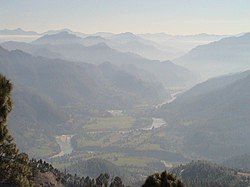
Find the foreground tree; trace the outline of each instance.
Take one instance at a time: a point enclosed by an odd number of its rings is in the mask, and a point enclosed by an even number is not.
[[[32,175],[31,170],[29,164],[29,159],[27,155],[23,153],[19,153],[18,149],[17,149],[12,137],[9,132],[7,126],[7,117],[9,113],[12,109],[12,103],[11,96],[12,86],[11,82],[1,75],[0,76],[0,186],[10,186],[8,185],[17,186],[32,186],[32,179],[31,181]]]
[[[183,187],[183,185],[181,181],[176,178],[176,177],[171,174],[170,174],[165,171],[161,173],[162,174],[157,173],[148,177],[142,187]]]

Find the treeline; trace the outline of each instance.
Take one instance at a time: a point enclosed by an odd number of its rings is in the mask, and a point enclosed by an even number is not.
[[[61,172],[61,171],[55,168],[50,164],[46,162],[45,161],[32,159],[30,162],[30,166],[32,169],[33,176],[33,180],[36,181],[36,177],[39,176],[39,173],[47,173],[49,172],[53,174],[60,185],[61,184],[67,187],[98,187],[96,186],[103,187],[101,186],[108,187],[124,187],[124,185],[122,181],[119,177],[112,178],[111,179],[109,174],[105,173],[100,174],[97,178],[90,178],[89,176],[85,177],[81,177],[75,174],[75,175],[70,174],[65,171],[66,172]]]
[[[0,186],[8,186],[12,185],[23,186],[33,186],[31,167],[30,169],[28,155],[23,153],[19,153],[19,152],[7,127],[7,118],[8,114],[12,109],[12,101],[11,96],[12,86],[11,82],[1,75],[0,76]]]

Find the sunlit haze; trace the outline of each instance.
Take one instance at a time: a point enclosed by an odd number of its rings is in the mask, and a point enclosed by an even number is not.
[[[170,34],[195,34],[199,33],[222,34],[236,34],[242,32],[246,32],[250,30],[250,1],[248,0],[157,0],[128,0],[124,1],[106,0],[52,0],[45,0],[41,1],[35,0],[14,0],[8,1],[4,0],[0,0],[0,29],[8,28],[13,29],[20,27],[26,30],[34,30],[38,32],[43,32],[50,29],[56,29],[69,28],[73,30],[88,33],[93,33],[103,31],[118,33],[127,31],[137,33],[151,33],[164,32]]]

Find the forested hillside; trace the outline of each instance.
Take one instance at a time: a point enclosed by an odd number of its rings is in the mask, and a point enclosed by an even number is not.
[[[159,83],[146,82],[108,63],[97,66],[90,64],[83,63],[79,64],[65,61],[48,59],[41,57],[34,57],[28,54],[18,50],[14,51],[10,51],[0,48],[0,71],[14,82],[16,86],[14,93],[14,101],[16,105],[10,120],[10,128],[16,138],[21,149],[29,153],[34,156],[44,157],[50,156],[58,151],[58,147],[53,136],[63,133],[67,130],[72,131],[75,127],[69,126],[71,117],[80,113],[82,118],[87,115],[92,115],[99,111],[112,109],[127,108],[140,104],[150,104],[160,101],[167,92]],[[23,126],[17,126],[18,122]],[[130,80],[128,85],[127,80]]]
[[[249,72],[244,72],[241,74],[231,75],[212,79],[196,86],[195,87],[179,96],[174,102],[163,106],[159,111],[159,115],[165,118],[172,127],[171,133],[182,138],[183,151],[190,155],[218,160],[248,152],[250,149],[248,142],[250,130],[249,125],[250,118],[249,117],[250,77]]]
[[[246,33],[245,35],[239,36],[228,37],[205,45],[201,45],[196,47],[186,54],[181,57],[173,61],[201,74],[206,77],[211,77],[220,75],[228,73],[233,73],[249,69],[250,67],[250,62],[249,64],[250,57],[249,53],[250,47],[250,33]]]
[[[204,187],[221,186],[230,186],[239,187],[248,186],[250,182],[250,178],[242,175],[235,170],[224,167],[219,165],[204,161],[194,161],[190,163],[185,165],[181,165],[173,169],[170,171],[180,177],[183,182],[185,186],[189,187],[196,186]]]
[[[152,97],[151,101],[159,99],[160,95],[163,90],[163,88],[159,86],[147,83],[135,78],[130,74],[123,74],[132,79],[134,79],[134,83],[145,89],[140,92],[132,88],[129,91],[114,82],[118,79],[115,77],[109,77],[97,66],[85,63],[79,64],[58,59],[54,60],[38,57],[34,57],[28,54],[18,50],[10,52],[1,48],[1,72],[12,79],[15,83],[29,87],[40,94],[48,97],[59,106],[79,105],[79,101],[86,106],[99,104],[97,105],[101,108],[106,107],[111,107],[130,106],[140,102],[149,101]],[[120,69],[112,68],[117,72],[122,73]],[[47,79],[43,79],[45,75]],[[60,78],[64,76],[64,80]]]

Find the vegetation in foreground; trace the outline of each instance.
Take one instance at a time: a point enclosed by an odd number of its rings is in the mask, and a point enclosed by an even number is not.
[[[15,144],[12,137],[9,132],[7,126],[7,117],[12,108],[12,103],[11,96],[12,86],[11,82],[4,77],[0,75],[0,167],[1,171],[0,176],[0,185],[3,186],[70,186],[80,186],[93,187],[97,186],[124,187],[123,180],[119,177],[110,177],[110,175],[106,173],[100,174],[97,178],[83,177],[62,172],[52,167],[52,165],[41,160],[37,161],[33,159],[29,160],[28,155],[24,153],[20,153]],[[177,167],[172,172],[181,178],[186,186],[229,186],[244,187],[250,184],[249,176],[236,170],[230,169],[211,163],[199,161],[200,162],[192,162],[189,164]],[[142,187],[156,187],[160,186],[181,187],[183,186],[182,182],[174,176],[165,172],[161,173],[162,174],[157,173],[148,177]]]
[[[143,187],[175,187],[184,187],[184,186],[181,181],[174,176],[175,175],[169,174],[165,171],[161,173],[162,174],[157,173],[148,177],[145,182],[142,186]]]
[[[111,178],[108,174],[104,173],[99,175],[96,179],[92,179],[89,177],[80,177],[76,175],[72,175],[65,172],[61,172],[57,169],[53,168],[52,165],[41,160],[37,161],[35,159],[29,160],[28,155],[24,153],[20,153],[15,144],[12,137],[9,132],[7,126],[7,118],[8,114],[12,109],[12,100],[11,98],[12,86],[11,82],[1,75],[0,76],[0,171],[1,169],[0,178],[0,185],[3,186],[69,186],[82,186],[91,187],[98,186],[123,187],[124,185],[121,178],[117,177]]]

